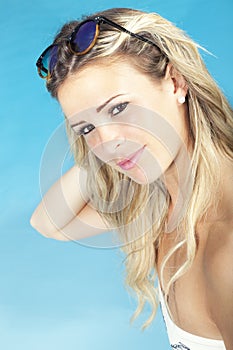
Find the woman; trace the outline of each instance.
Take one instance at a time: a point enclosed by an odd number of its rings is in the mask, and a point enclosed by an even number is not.
[[[157,293],[154,285],[157,274],[159,279],[159,297],[172,349],[233,349],[233,213],[232,178],[233,162],[233,121],[231,108],[220,90],[209,74],[199,54],[197,45],[179,29],[158,15],[145,13],[137,10],[116,8],[95,14],[81,22],[75,21],[65,24],[52,43],[37,60],[38,73],[46,80],[48,92],[59,101],[65,116],[67,132],[76,163],[46,194],[31,218],[31,225],[47,237],[64,240],[79,239],[116,228],[119,232],[123,250],[126,254],[127,284],[136,291],[139,303],[135,318],[142,310],[145,302],[150,302],[152,309],[151,316],[143,327],[149,326],[155,316],[157,307]]]

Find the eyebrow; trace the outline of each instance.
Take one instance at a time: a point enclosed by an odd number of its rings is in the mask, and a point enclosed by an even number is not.
[[[78,122],[74,124],[70,124],[70,127],[74,127],[81,124],[86,123],[85,121],[81,121],[79,122]]]
[[[125,94],[120,94],[113,96],[103,103],[103,104],[96,108],[97,113],[98,113],[109,103],[114,99],[120,96],[122,96]],[[82,121],[84,120],[77,122],[78,123],[70,124],[70,127],[74,127],[84,123],[86,123],[86,121]]]
[[[98,113],[110,102],[114,99],[120,96],[125,95],[123,94],[119,94],[114,96],[113,96],[110,98],[105,102],[103,104],[96,108],[97,113]]]

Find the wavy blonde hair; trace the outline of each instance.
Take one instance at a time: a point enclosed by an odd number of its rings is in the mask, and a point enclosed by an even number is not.
[[[135,33],[142,35],[155,43],[157,48],[103,24],[96,44],[87,54],[78,57],[72,54],[67,47],[66,39],[79,22],[75,20],[64,25],[54,40],[59,46],[57,63],[51,77],[47,82],[47,87],[53,97],[57,97],[58,88],[67,77],[82,68],[92,63],[111,63],[118,59],[129,60],[140,71],[156,81],[164,77],[168,61],[184,77],[188,90],[187,97],[190,131],[190,138],[193,144],[193,149],[191,161],[191,171],[194,181],[191,195],[185,210],[182,222],[178,227],[178,231],[182,229],[182,238],[166,255],[161,266],[161,284],[165,293],[166,301],[171,286],[177,279],[189,269],[193,262],[197,247],[195,232],[196,225],[205,214],[213,201],[220,179],[218,155],[233,159],[233,125],[232,110],[219,88],[208,72],[198,51],[200,47],[181,30],[165,19],[155,13],[145,13],[137,10],[116,8],[104,11],[91,16],[102,15]],[[155,284],[157,273],[156,263],[161,240],[164,234],[170,201],[170,197],[161,179],[149,185],[139,185],[125,175],[116,171],[107,164],[102,163],[88,148],[83,136],[77,138],[66,120],[67,133],[76,163],[88,169],[88,187],[92,203],[102,216],[106,220],[118,228],[120,237],[123,244],[121,248],[125,253],[126,277],[125,282],[130,291],[135,291],[138,301],[138,307],[134,314],[133,320],[139,315],[148,301],[151,306],[151,315],[143,325],[143,330],[151,323],[156,313],[158,302]],[[174,273],[167,284],[164,283],[164,269],[172,255],[182,246],[186,247],[186,260]],[[130,197],[130,204],[125,200]]]

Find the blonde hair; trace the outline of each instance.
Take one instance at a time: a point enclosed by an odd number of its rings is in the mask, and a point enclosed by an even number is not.
[[[101,63],[106,58],[110,63],[117,59],[129,59],[134,66],[149,77],[156,80],[163,79],[168,62],[184,77],[188,90],[187,97],[190,131],[190,138],[193,143],[193,150],[191,162],[191,171],[194,181],[192,192],[182,222],[178,229],[183,231],[182,239],[173,247],[164,258],[161,269],[161,284],[165,293],[166,301],[171,286],[179,277],[187,271],[192,264],[195,256],[197,245],[195,234],[195,228],[200,219],[204,217],[213,201],[220,179],[218,155],[233,159],[233,124],[232,111],[226,99],[208,72],[198,51],[200,47],[189,38],[186,34],[171,23],[155,13],[146,13],[136,10],[115,8],[94,15],[103,15],[133,32],[142,35],[155,43],[157,48],[103,24],[96,44],[86,55],[77,57],[69,52],[64,40],[79,22],[75,21],[67,23],[53,41],[59,45],[58,60],[51,78],[46,84],[53,97],[57,97],[57,89],[67,77],[92,62]],[[155,280],[157,275],[156,264],[159,246],[165,231],[165,225],[169,210],[170,197],[161,179],[147,186],[138,184],[125,175],[118,172],[107,164],[102,163],[88,148],[83,136],[77,138],[67,122],[67,133],[76,163],[88,169],[88,185],[92,202],[104,219],[119,228],[119,234],[123,244],[121,248],[126,254],[125,262],[127,275],[125,280],[126,286],[135,291],[138,301],[138,307],[134,315],[133,320],[141,313],[146,302],[150,303],[152,310],[150,317],[143,325],[143,329],[151,323],[156,313],[158,302],[155,284]],[[185,246],[187,253],[186,260],[176,271],[166,285],[162,274],[166,265],[171,257],[181,246]],[[119,186],[124,182],[124,195],[119,197]],[[120,201],[120,210],[115,210],[114,205]],[[124,202],[129,196],[133,190],[130,203]]]

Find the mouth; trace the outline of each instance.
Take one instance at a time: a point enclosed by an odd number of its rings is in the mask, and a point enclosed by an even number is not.
[[[117,165],[123,169],[124,170],[129,170],[133,168],[136,164],[140,157],[143,151],[146,146],[145,144],[144,146],[134,153],[132,154],[127,158],[117,163]]]

